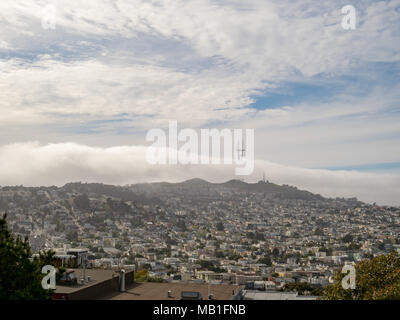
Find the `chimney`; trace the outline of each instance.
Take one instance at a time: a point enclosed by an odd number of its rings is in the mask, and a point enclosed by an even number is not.
[[[125,270],[123,269],[121,269],[119,273],[119,291],[121,292],[125,292]]]

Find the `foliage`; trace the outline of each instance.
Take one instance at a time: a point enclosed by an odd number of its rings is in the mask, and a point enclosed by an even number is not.
[[[140,270],[139,270],[134,274],[134,278],[136,282],[158,282],[160,283],[164,281],[162,278],[158,277],[151,277],[149,274],[148,270],[144,269]]]
[[[64,274],[67,270],[65,267],[59,267],[56,273],[56,281],[59,281]]]
[[[230,251],[228,255],[228,259],[231,260],[237,261],[243,257],[238,253],[231,251]]]
[[[320,236],[324,235],[324,232],[322,228],[321,227],[317,227],[315,231],[314,230],[314,235],[316,235]]]
[[[353,241],[353,236],[350,234],[348,234],[346,235],[342,238],[343,243],[344,242],[345,243],[349,243]]]
[[[224,272],[224,270],[219,267],[214,265],[211,261],[203,260],[199,260],[198,262],[201,266],[204,270],[205,269],[218,273]]]
[[[179,219],[181,220],[178,220],[176,226],[177,224],[177,227],[181,229],[183,231],[187,231],[187,228],[184,220],[183,219]]]
[[[152,282],[161,283],[165,281],[160,277],[148,277],[147,280],[147,282]]]
[[[76,230],[72,230],[70,231],[66,234],[67,241],[68,240],[70,242],[76,242],[78,239],[78,232]]]
[[[224,231],[224,226],[222,222],[220,221],[219,221],[216,226],[217,231]]]
[[[50,251],[44,252],[40,252],[38,257],[31,259],[32,253],[27,238],[23,240],[19,237],[15,238],[11,233],[8,228],[6,220],[6,214],[0,220],[0,300],[46,300],[51,298],[52,294],[52,290],[43,290],[41,283],[44,276],[41,272],[43,265],[51,265],[55,263],[54,252]]]
[[[137,270],[139,271],[135,272],[134,277],[135,281],[141,282],[141,280],[143,280],[145,278],[149,276],[149,272],[145,269],[141,269],[143,270]]]
[[[322,294],[322,290],[318,288],[314,288],[312,287],[307,283],[303,282],[299,283],[298,282],[296,283],[286,283],[281,290],[281,291],[290,292],[297,292],[299,296],[300,295],[308,295],[319,296]]]
[[[256,233],[251,232],[247,232],[246,235],[247,239],[260,241],[264,241],[265,239],[265,237],[263,233],[259,232],[254,232]]]
[[[78,208],[82,210],[86,210],[89,211],[90,209],[90,202],[87,194],[82,194],[76,196],[73,201],[74,201],[74,205]]]
[[[258,262],[259,263],[265,264],[265,265],[269,267],[270,266],[272,266],[272,261],[270,257],[270,256],[267,255],[265,256],[264,257],[259,259]]]
[[[334,277],[335,283],[327,287],[324,291],[324,298],[332,300],[367,300],[400,299],[400,256],[397,252],[393,252],[386,255],[381,255],[368,260],[362,261],[355,265],[356,275],[356,287],[354,290],[348,289],[343,289],[341,282],[345,275],[339,271]]]

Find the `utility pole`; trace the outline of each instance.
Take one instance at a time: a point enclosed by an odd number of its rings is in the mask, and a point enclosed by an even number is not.
[[[83,270],[83,278],[82,276],[83,282],[81,283],[85,284],[86,282],[86,254],[83,254],[82,258]],[[79,257],[79,252],[78,255]]]

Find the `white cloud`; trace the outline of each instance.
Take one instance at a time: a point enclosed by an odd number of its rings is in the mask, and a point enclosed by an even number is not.
[[[156,127],[166,127],[169,119],[177,119],[180,127],[209,127],[211,121],[220,121],[210,127],[254,128],[256,135],[256,155],[261,159],[267,159],[284,164],[309,167],[335,166],[398,161],[399,147],[399,114],[390,112],[400,101],[398,87],[375,90],[362,97],[347,94],[335,97],[334,101],[321,103],[316,102],[299,104],[276,109],[258,110],[246,108],[249,93],[258,85],[250,80],[242,81],[245,77],[220,70],[205,70],[192,75],[168,68],[149,65],[115,63],[111,65],[95,60],[60,63],[47,56],[41,56],[40,60],[32,64],[16,60],[1,62],[0,89],[5,98],[0,100],[1,143],[34,139],[44,142],[61,141],[72,141],[93,145],[114,145],[144,141],[146,130]],[[133,138],[130,128],[141,132]],[[95,142],[94,132],[99,137]],[[115,135],[119,129],[123,133]]]
[[[8,59],[0,61],[0,85],[2,96],[0,108],[3,116],[0,121],[10,124],[27,119],[39,123],[60,121],[47,114],[76,116],[78,121],[82,115],[107,117],[125,113],[136,116],[151,115],[156,122],[168,118],[172,113],[179,121],[190,121],[193,125],[211,121],[233,120],[244,115],[247,110],[239,110],[253,102],[252,95],[285,80],[302,79],[321,73],[332,74],[347,74],[357,65],[370,61],[399,61],[399,43],[400,31],[397,23],[400,13],[394,9],[399,1],[369,3],[362,1],[357,3],[359,26],[353,33],[341,28],[341,5],[335,2],[295,1],[189,1],[185,0],[151,1],[138,0],[132,1],[31,1],[4,1],[0,4],[1,46],[9,48]],[[41,29],[42,8],[53,2],[57,8],[57,27],[55,31]],[[263,117],[274,118],[274,112],[268,111]],[[315,118],[314,110],[309,110],[308,115]],[[204,57],[203,66],[198,62]]]
[[[30,42],[32,37],[37,39],[39,45],[45,43],[47,35],[58,43],[69,37],[81,38],[86,36],[92,39],[119,37],[132,39],[141,34],[153,35],[168,39],[188,43],[198,54],[209,57],[220,56],[238,65],[248,67],[259,74],[271,78],[284,74],[293,67],[307,75],[323,72],[336,72],[349,64],[355,56],[360,60],[399,61],[399,49],[396,44],[400,33],[397,22],[400,14],[396,8],[399,4],[398,0],[375,2],[359,1],[355,4],[358,14],[358,29],[352,33],[341,29],[341,2],[291,1],[240,1],[181,0],[149,1],[145,0],[125,1],[92,0],[86,1],[29,1],[3,1],[0,7],[3,29],[3,37],[24,46],[35,47],[39,46]],[[41,29],[40,23],[42,8],[48,3],[56,3],[57,11],[57,33],[53,34]]]
[[[73,181],[98,182],[118,184],[125,184],[154,181],[170,181],[175,182],[196,177],[203,178],[213,182],[222,182],[236,177],[232,166],[219,165],[215,166],[210,165],[184,166],[171,165],[153,166],[146,162],[146,146],[119,146],[107,148],[97,148],[71,143],[41,145],[36,142],[18,144],[11,144],[0,147],[0,179],[3,185],[17,185],[22,184],[28,186],[53,185],[61,185]],[[254,182],[260,179],[264,170],[267,174],[267,178],[274,182],[292,184],[326,196],[334,197],[338,196],[351,197],[356,196],[365,201],[389,204],[400,204],[398,196],[400,175],[375,174],[354,172],[334,172],[326,170],[312,170],[280,165],[266,161],[257,161],[253,175],[246,177],[246,181]]]
[[[48,117],[49,121],[55,120],[52,116],[73,115],[77,116],[86,115],[98,119],[126,113],[133,116],[151,116],[160,121],[170,118],[172,114],[176,119],[199,124],[216,119],[221,120],[238,117],[245,112],[237,108],[246,105],[249,101],[248,94],[258,85],[250,80],[241,83],[246,78],[224,72],[203,71],[194,76],[166,68],[154,66],[116,64],[110,65],[94,60],[61,63],[43,56],[42,59],[32,64],[26,64],[19,60],[0,61],[0,87],[5,98],[0,103],[0,109],[4,116],[0,119],[0,123],[27,121],[26,117],[18,117],[18,111],[31,116]]]

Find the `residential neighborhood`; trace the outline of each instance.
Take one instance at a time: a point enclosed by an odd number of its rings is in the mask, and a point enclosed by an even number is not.
[[[236,179],[218,185],[197,178],[180,183],[157,183],[116,186],[97,184],[70,183],[62,187],[1,187],[0,192],[0,212],[7,213],[7,220],[14,234],[28,238],[33,251],[50,250],[55,251],[59,266],[93,269],[119,269],[134,270],[137,274],[147,272],[148,278],[157,282],[237,285],[247,290],[261,289],[278,291],[293,283],[305,283],[312,289],[321,289],[331,282],[334,275],[343,265],[353,263],[395,250],[400,251],[400,208],[363,203],[354,198],[326,198],[289,186],[280,186],[264,180],[251,184]]]

